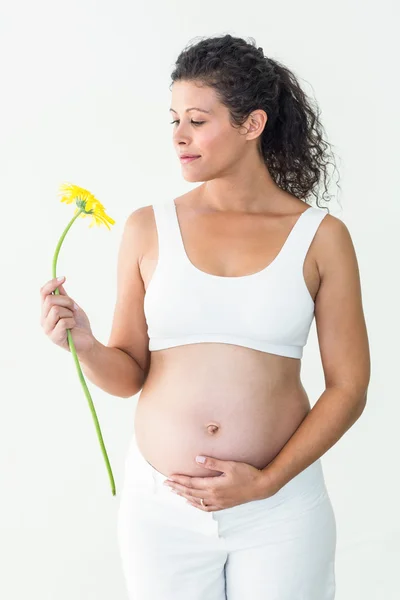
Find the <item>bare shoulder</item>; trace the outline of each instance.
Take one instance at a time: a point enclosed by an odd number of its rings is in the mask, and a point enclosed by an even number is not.
[[[147,206],[139,207],[130,213],[126,220],[124,228],[124,235],[128,242],[122,246],[123,250],[135,255],[139,266],[144,255],[145,255],[152,243],[152,236],[155,232],[154,219],[154,213],[152,205],[145,205]]]
[[[315,257],[320,275],[321,276],[333,269],[336,269],[338,265],[343,265],[344,262],[351,262],[355,267],[356,259],[356,255],[354,245],[349,230],[346,225],[341,219],[330,214],[326,214],[318,228],[314,241]]]
[[[125,223],[125,227],[130,231],[142,236],[144,239],[146,236],[148,226],[151,228],[154,218],[153,208],[151,204],[136,209],[131,212],[128,216]]]

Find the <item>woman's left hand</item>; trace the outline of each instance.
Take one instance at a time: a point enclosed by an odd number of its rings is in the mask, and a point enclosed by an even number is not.
[[[199,477],[174,474],[163,483],[175,490],[177,494],[186,498],[189,503],[203,511],[209,512],[233,507],[251,501],[270,497],[277,491],[269,481],[266,472],[256,468],[249,464],[242,462],[220,460],[212,457],[207,457],[202,466],[212,470],[221,472],[221,476],[205,477]],[[199,501],[203,497],[204,507]]]

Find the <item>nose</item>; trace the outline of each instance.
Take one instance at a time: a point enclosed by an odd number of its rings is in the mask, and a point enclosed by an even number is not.
[[[191,130],[187,127],[186,129],[183,123],[179,123],[178,125],[175,125],[175,128],[173,132],[173,140],[176,145],[183,143],[187,145],[189,145],[191,140],[190,131]]]

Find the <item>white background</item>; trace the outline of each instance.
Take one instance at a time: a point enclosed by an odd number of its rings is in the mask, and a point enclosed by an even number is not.
[[[117,497],[113,497],[89,408],[78,379],[71,355],[51,343],[40,329],[40,288],[50,277],[54,247],[75,209],[59,202],[56,191],[64,180],[92,190],[116,222],[110,232],[105,227],[88,229],[89,219],[78,219],[62,246],[57,272],[67,276],[65,290],[88,312],[95,337],[107,343],[115,300],[116,258],[124,221],[135,208],[178,196],[198,184],[185,183],[172,143],[169,79],[177,55],[193,37],[227,34],[254,38],[265,54],[284,62],[301,80],[307,93],[314,94],[322,111],[322,121],[339,161],[341,196],[329,204],[331,213],[346,221],[358,256],[371,353],[372,369],[367,406],[361,418],[321,460],[337,520],[337,600],[399,599],[400,517],[398,424],[400,415],[398,376],[399,305],[398,98],[395,88],[398,71],[394,2],[322,1],[251,2],[223,1],[134,3],[126,1],[24,1],[2,2],[0,23],[1,89],[0,97],[1,141],[1,260],[0,597],[10,600],[123,600],[127,598],[117,547],[116,520],[124,457],[131,433],[137,397],[121,400],[89,384],[117,485]],[[313,405],[324,389],[314,322],[303,358],[302,380]]]

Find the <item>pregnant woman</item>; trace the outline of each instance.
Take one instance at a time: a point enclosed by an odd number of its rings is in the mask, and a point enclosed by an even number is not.
[[[133,432],[126,457],[118,520],[118,539],[129,600],[332,600],[335,596],[336,523],[320,459],[359,418],[365,407],[370,374],[369,346],[362,306],[359,272],[353,244],[345,224],[325,210],[305,203],[327,171],[328,155],[318,115],[291,71],[245,40],[228,35],[203,39],[180,53],[172,77],[173,144],[186,181],[202,183],[178,198],[158,198],[128,216],[119,251],[117,298],[110,339],[106,347],[93,336],[88,319],[56,281],[43,285],[43,326],[53,340],[66,348],[65,327],[70,327],[85,374],[96,385],[115,396],[127,398],[139,393]],[[300,377],[301,360],[314,315],[326,387],[312,409]],[[50,293],[59,285],[61,296]]]

